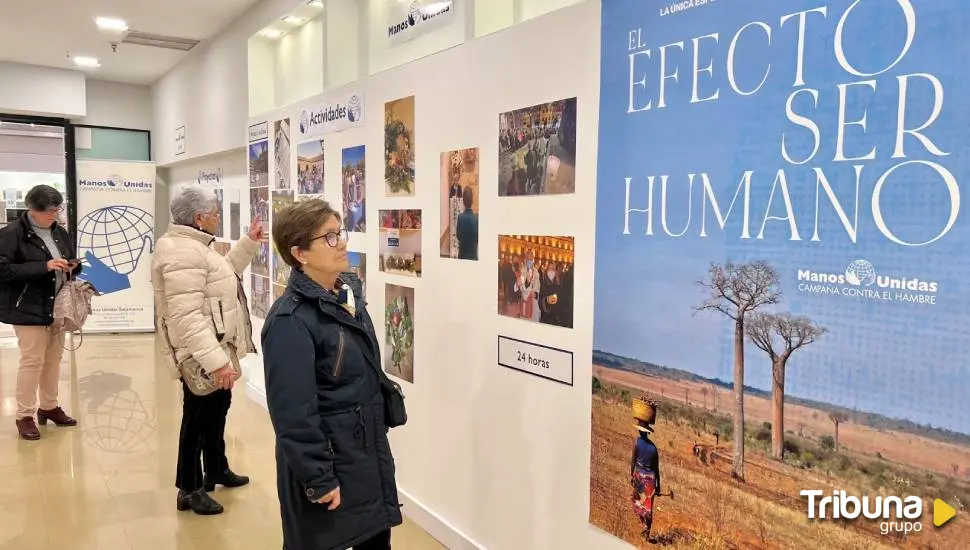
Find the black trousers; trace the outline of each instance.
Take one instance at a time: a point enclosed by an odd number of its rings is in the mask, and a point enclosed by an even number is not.
[[[212,476],[220,474],[228,468],[224,439],[227,414],[230,407],[232,393],[228,390],[218,390],[206,396],[197,396],[191,393],[183,381],[183,410],[179,441],[176,487],[182,490],[191,492],[203,488],[203,474]]]
[[[391,550],[391,530],[387,530],[382,532],[361,544],[353,547],[353,550]]]

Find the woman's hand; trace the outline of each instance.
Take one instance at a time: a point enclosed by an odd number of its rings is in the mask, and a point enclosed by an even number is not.
[[[340,506],[341,501],[340,488],[338,487],[320,499],[315,502],[319,504],[324,504],[329,503],[328,510],[334,510]]]
[[[261,217],[257,215],[251,223],[250,228],[248,233],[248,237],[252,240],[257,242],[261,241],[264,237],[264,232],[263,225]]]
[[[56,259],[48,260],[47,265],[47,271],[53,271],[57,270],[64,271],[70,271],[72,267],[69,261],[61,258]]]
[[[231,363],[212,373],[212,378],[221,389],[231,390],[234,384],[236,377],[236,373],[231,364]]]

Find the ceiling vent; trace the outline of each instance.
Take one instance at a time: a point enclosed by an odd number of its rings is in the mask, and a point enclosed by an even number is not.
[[[167,49],[182,51],[189,51],[201,42],[196,40],[158,35],[136,31],[129,31],[121,43],[126,44],[132,44]]]

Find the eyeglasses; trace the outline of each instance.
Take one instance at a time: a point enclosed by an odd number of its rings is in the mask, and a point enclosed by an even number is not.
[[[310,243],[318,239],[324,239],[330,247],[337,247],[340,241],[346,242],[348,239],[348,232],[346,228],[343,228],[336,232],[330,232],[310,239]]]

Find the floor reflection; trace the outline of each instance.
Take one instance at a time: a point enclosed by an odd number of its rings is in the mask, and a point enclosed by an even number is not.
[[[16,407],[15,392],[18,357],[15,339],[0,338],[0,477],[0,550],[133,550],[272,550],[282,548],[276,495],[273,433],[265,411],[246,397],[243,385],[237,386],[227,428],[227,450],[233,469],[254,479],[248,487],[231,490],[219,489],[214,496],[227,508],[224,515],[205,518],[175,511],[174,467],[180,418],[180,388],[162,364],[152,335],[86,335],[78,351],[65,353],[60,382],[60,397],[65,410],[79,420],[78,428],[59,429],[50,425],[41,428],[42,440],[33,442],[19,440],[14,423]],[[394,550],[436,550],[442,547],[410,523],[395,532]]]

